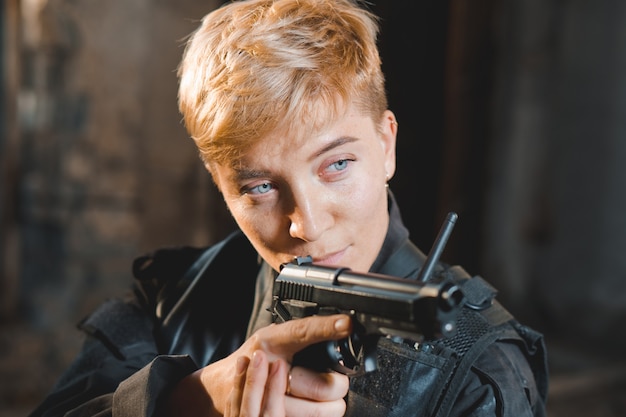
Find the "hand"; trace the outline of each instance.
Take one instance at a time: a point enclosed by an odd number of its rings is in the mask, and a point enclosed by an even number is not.
[[[180,416],[183,411],[186,415],[219,416],[294,416],[321,415],[327,416],[342,415],[345,411],[344,397],[348,390],[349,381],[345,375],[333,372],[316,372],[300,367],[289,368],[294,354],[311,344],[327,340],[336,340],[349,336],[351,329],[350,317],[343,315],[329,316],[314,316],[271,325],[257,331],[234,353],[193,373],[181,381],[169,398],[168,408]]]
[[[251,416],[313,416],[344,416],[346,405],[343,399],[348,390],[349,385],[347,376],[335,372],[319,373],[300,367],[289,368],[288,364],[281,359],[271,362],[267,361],[267,355],[262,351],[255,351],[251,361],[246,357],[240,357],[237,364],[238,372],[235,377],[235,381],[226,406],[225,417]]]

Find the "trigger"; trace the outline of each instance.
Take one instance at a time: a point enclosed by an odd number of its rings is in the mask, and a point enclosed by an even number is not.
[[[363,361],[363,371],[366,373],[376,370],[378,368],[377,359],[377,347],[378,337],[368,337],[363,340]]]
[[[349,376],[359,376],[377,369],[377,346],[379,335],[370,335],[366,336],[354,334],[347,338],[335,343],[335,353],[337,360],[333,369]]]

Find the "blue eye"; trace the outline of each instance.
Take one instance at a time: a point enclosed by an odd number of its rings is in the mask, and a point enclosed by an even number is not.
[[[348,159],[343,159],[336,162],[335,162],[329,166],[330,169],[334,169],[336,171],[341,171],[346,169],[348,165],[349,161]]]
[[[274,188],[271,184],[267,182],[251,188],[246,192],[253,194],[264,194],[272,190]]]

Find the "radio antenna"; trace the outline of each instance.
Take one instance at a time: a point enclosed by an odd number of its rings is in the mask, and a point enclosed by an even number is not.
[[[441,255],[458,217],[458,215],[454,212],[449,212],[443,224],[442,225],[433,245],[423,265],[418,274],[417,280],[421,282],[426,282],[428,281],[433,270]]]

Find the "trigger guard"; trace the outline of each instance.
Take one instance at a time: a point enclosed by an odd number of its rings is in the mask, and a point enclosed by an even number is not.
[[[360,337],[357,335],[353,335],[347,338],[337,341],[330,341],[327,343],[328,355],[333,361],[332,369],[348,376],[359,376],[377,369],[377,356],[376,358],[378,337]]]
[[[321,372],[333,370],[348,376],[359,376],[377,369],[377,348],[378,336],[367,336],[361,337],[353,333],[350,337],[335,341],[330,341],[322,342],[311,345],[294,355],[292,365],[295,366],[303,366]]]

